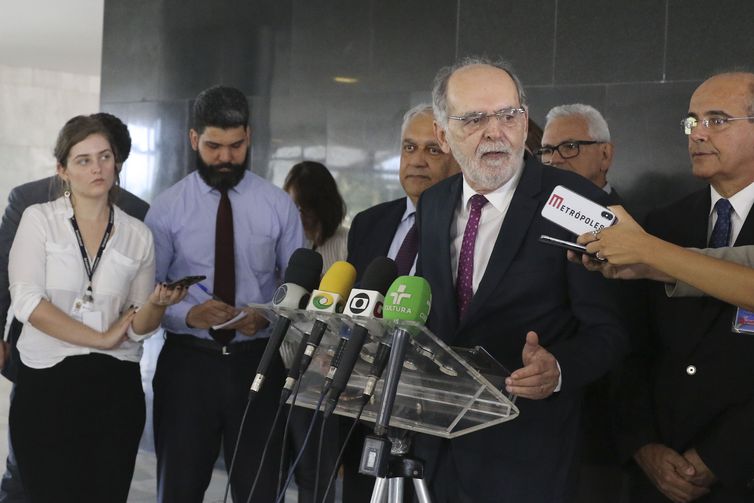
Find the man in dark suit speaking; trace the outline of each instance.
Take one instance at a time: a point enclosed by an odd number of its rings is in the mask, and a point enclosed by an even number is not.
[[[437,503],[501,502],[553,503],[571,501],[574,492],[582,388],[617,364],[627,349],[628,338],[608,283],[567,262],[564,250],[538,243],[541,234],[567,239],[574,237],[539,215],[555,185],[561,185],[605,205],[607,194],[576,174],[544,166],[524,152],[528,116],[524,92],[517,78],[505,64],[471,57],[437,73],[433,94],[436,135],[444,152],[451,152],[460,164],[462,173],[437,184],[423,193],[417,212],[420,241],[417,274],[427,279],[432,287],[433,303],[428,325],[443,341],[456,346],[481,345],[513,374],[506,380],[507,391],[518,395],[519,419],[441,443],[425,437],[417,440],[417,454],[429,462],[427,475]]]

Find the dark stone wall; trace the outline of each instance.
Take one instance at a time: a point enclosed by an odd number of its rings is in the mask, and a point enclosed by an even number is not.
[[[105,0],[101,107],[126,119],[135,137],[134,154],[125,167],[124,185],[149,199],[190,171],[193,166],[187,136],[191,100],[201,89],[219,83],[240,87],[252,102],[252,170],[280,184],[291,165],[303,159],[321,160],[335,173],[351,214],[402,194],[397,178],[400,119],[406,108],[429,99],[432,79],[437,69],[464,55],[502,56],[513,63],[527,90],[532,117],[541,125],[550,106],[580,101],[601,109],[610,126],[617,154],[609,179],[638,214],[701,185],[691,178],[685,138],[679,126],[694,88],[712,72],[754,65],[754,38],[749,33],[754,3],[737,0],[527,0],[227,0],[210,2],[191,0]],[[354,85],[334,82],[336,75],[358,79]]]

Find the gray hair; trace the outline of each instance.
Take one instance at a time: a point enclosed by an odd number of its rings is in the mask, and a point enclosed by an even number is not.
[[[599,111],[590,105],[578,103],[557,106],[551,109],[546,116],[546,128],[550,121],[559,118],[564,118],[574,116],[582,117],[586,121],[588,132],[592,140],[602,142],[610,142],[610,134],[607,122]]]
[[[433,117],[433,108],[431,104],[427,103],[421,103],[411,108],[404,114],[402,122],[401,131],[401,138],[402,138],[409,123],[415,118],[421,115],[428,115]]]
[[[506,72],[511,78],[515,85],[519,100],[521,106],[526,107],[526,96],[522,84],[509,63],[504,60],[500,59],[494,61],[484,56],[470,56],[461,59],[451,66],[444,67],[440,69],[435,77],[434,82],[432,96],[435,120],[444,127],[447,127],[448,121],[447,99],[448,83],[451,76],[457,71],[468,66],[479,65],[485,65],[500,69]]]

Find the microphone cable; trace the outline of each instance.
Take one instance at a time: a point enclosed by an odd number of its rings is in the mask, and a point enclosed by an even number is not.
[[[289,468],[289,473],[281,492],[279,493],[275,503],[282,503],[285,497],[285,493],[293,477],[295,470],[299,463],[307,446],[316,422],[317,415],[325,397],[325,393],[321,393],[318,401],[315,407],[313,416],[308,428],[301,447],[294,461]]]
[[[298,379],[291,394],[291,402],[286,419],[284,430],[283,443],[281,450],[277,485],[279,491],[280,489],[280,484],[283,478],[285,463],[286,445],[291,417],[294,409],[303,379]],[[316,408],[313,412],[313,417],[311,423],[312,427],[316,420],[317,415],[320,406],[329,390],[329,387],[324,387]],[[308,442],[309,434],[307,433],[300,449],[298,458],[300,458]],[[289,475],[293,473],[298,463],[288,467]],[[320,453],[318,450],[318,457],[317,466],[319,463],[319,457]],[[286,482],[286,487],[290,483]],[[316,500],[316,492],[315,494],[315,502]],[[309,430],[311,432],[311,425]],[[321,443],[319,447],[321,450]],[[291,477],[288,476],[286,480]]]
[[[260,475],[267,456],[268,450],[276,428],[280,414],[282,410],[283,404],[279,404],[277,409],[269,432],[262,452],[258,468],[257,469],[252,486],[247,499],[247,503],[250,503],[253,495],[257,486]]]
[[[278,493],[279,493],[282,481],[283,481],[287,446],[286,446],[289,428],[292,412],[296,402],[302,380],[297,380],[292,393],[291,403],[287,414],[283,432],[283,439],[280,456],[280,460],[278,472],[278,476],[276,486]]]
[[[352,424],[348,431],[337,457],[334,465],[328,479],[328,483],[325,492],[321,501],[325,503],[331,489],[334,481],[336,478],[345,450],[352,435],[357,425],[359,424],[360,418],[369,400],[362,400],[362,403]]]
[[[327,497],[331,489],[341,463],[345,450],[366,406],[371,400],[376,390],[376,384],[381,378],[387,364],[391,350],[391,346],[380,343],[374,357],[369,373],[366,384],[362,393],[360,406],[352,424],[343,442],[340,450],[328,479],[328,484],[321,503],[325,503]]]
[[[319,475],[321,466],[321,457],[323,445],[326,424],[326,420],[323,416],[320,431],[319,443],[318,445],[316,462],[314,490],[313,494],[314,502],[316,503],[319,487]]]
[[[239,428],[239,432],[236,439],[229,469],[228,470],[228,478],[226,482],[223,500],[223,503],[227,502],[231,480],[231,474],[232,474],[236,458],[247,415],[251,404],[251,400],[247,400],[247,403],[242,416],[241,423]]]

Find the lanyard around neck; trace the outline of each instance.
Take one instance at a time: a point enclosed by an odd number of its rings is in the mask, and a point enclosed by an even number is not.
[[[112,206],[110,206],[109,220],[102,239],[97,253],[93,263],[90,263],[87,251],[78,225],[74,214],[70,219],[77,239],[87,275],[89,280],[86,293],[91,299],[92,293],[92,280],[112,231],[114,220],[114,211]]]

